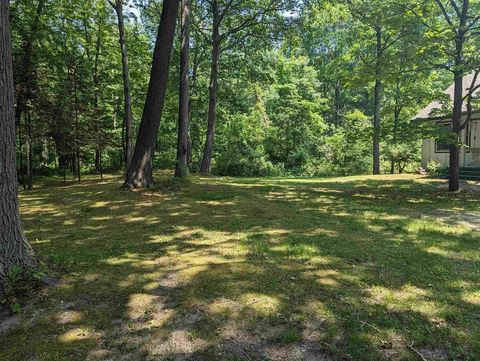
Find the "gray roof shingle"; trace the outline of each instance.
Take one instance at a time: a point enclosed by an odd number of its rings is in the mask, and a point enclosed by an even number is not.
[[[445,116],[445,104],[437,100],[431,103],[425,108],[420,111],[415,117],[415,119],[429,119],[433,117],[441,116]],[[468,94],[474,78],[474,73],[468,75],[463,78],[463,93],[465,97]],[[453,83],[444,93],[447,97],[449,99],[448,104],[449,107],[453,107],[453,102],[454,90],[455,86]],[[475,87],[480,85],[480,75],[479,75],[474,86]],[[464,103],[462,111],[467,113],[466,101]],[[480,88],[474,92],[474,95],[479,96],[480,94]]]

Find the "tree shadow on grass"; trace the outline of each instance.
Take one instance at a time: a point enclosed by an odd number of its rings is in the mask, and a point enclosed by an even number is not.
[[[8,333],[0,342],[0,356],[7,355],[13,360],[39,359],[182,360],[312,360],[348,359],[355,360],[412,359],[417,357],[406,345],[414,341],[421,353],[433,359],[474,359],[480,354],[477,286],[480,281],[478,235],[463,228],[455,229],[429,218],[419,219],[418,214],[428,214],[437,207],[473,210],[480,202],[464,194],[453,196],[437,190],[436,185],[420,184],[414,180],[346,180],[339,181],[263,180],[259,181],[239,179],[202,181],[197,179],[182,192],[125,192],[118,190],[118,184],[95,183],[58,189],[48,187],[22,196],[24,222],[35,249],[65,281],[25,309],[23,325]]]

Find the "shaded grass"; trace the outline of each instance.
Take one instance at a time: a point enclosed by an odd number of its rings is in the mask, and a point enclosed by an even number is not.
[[[430,359],[480,359],[480,235],[464,224],[447,222],[435,213],[438,209],[480,214],[479,193],[466,192],[452,195],[439,188],[439,181],[414,176],[318,179],[292,179],[193,178],[189,183],[172,186],[168,181],[156,191],[128,192],[119,189],[120,180],[112,176],[103,183],[90,179],[81,185],[62,185],[48,179],[41,189],[21,194],[22,213],[28,237],[39,255],[62,283],[23,308],[21,325],[0,337],[0,359],[23,360],[34,358],[41,360],[150,360],[265,360],[284,359],[417,360],[418,356],[406,347],[414,340],[416,349]]]

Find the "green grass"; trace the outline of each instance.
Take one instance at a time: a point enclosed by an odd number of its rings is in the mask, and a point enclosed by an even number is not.
[[[430,360],[480,360],[480,235],[471,224],[439,215],[439,211],[454,210],[455,214],[480,215],[480,193],[472,191],[449,195],[438,181],[415,176],[383,176],[322,179],[272,179],[194,178],[188,183],[162,187],[156,191],[130,192],[120,190],[120,178],[110,177],[103,183],[88,178],[82,185],[63,185],[53,180],[45,180],[37,191],[21,193],[21,209],[28,238],[51,275],[61,280],[58,285],[42,292],[22,308],[20,324],[0,336],[0,360],[309,360],[419,360],[419,356],[408,347],[413,341],[416,350]]]

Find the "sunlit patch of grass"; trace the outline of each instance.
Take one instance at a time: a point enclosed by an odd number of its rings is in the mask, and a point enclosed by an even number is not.
[[[104,183],[87,176],[83,185],[57,183],[47,178],[34,192],[21,193],[21,209],[27,234],[48,272],[62,281],[22,308],[20,325],[0,336],[0,359],[17,360],[153,359],[164,360],[187,358],[194,360],[269,360],[274,353],[286,360],[295,360],[298,352],[315,350],[317,359],[381,360],[385,359],[414,360],[419,356],[406,346],[415,341],[415,348],[428,355],[446,355],[447,359],[480,360],[480,326],[478,319],[480,272],[480,235],[464,222],[440,217],[437,210],[480,215],[480,197],[468,191],[450,195],[440,188],[442,181],[416,176],[349,177],[320,179],[278,178],[193,178],[185,183],[172,182],[166,175],[159,175],[159,186],[154,190],[130,192],[120,191],[121,177],[106,176]]]
[[[468,291],[463,293],[462,299],[466,302],[472,304],[470,305],[480,306],[480,291]]]
[[[84,327],[78,327],[65,332],[61,335],[59,337],[60,342],[69,343],[75,342],[82,341],[95,338],[99,336],[92,330],[92,329]]]
[[[244,306],[252,310],[257,314],[263,316],[274,315],[279,311],[280,301],[277,299],[265,294],[257,293],[249,293],[247,294],[243,294],[240,299]]]

